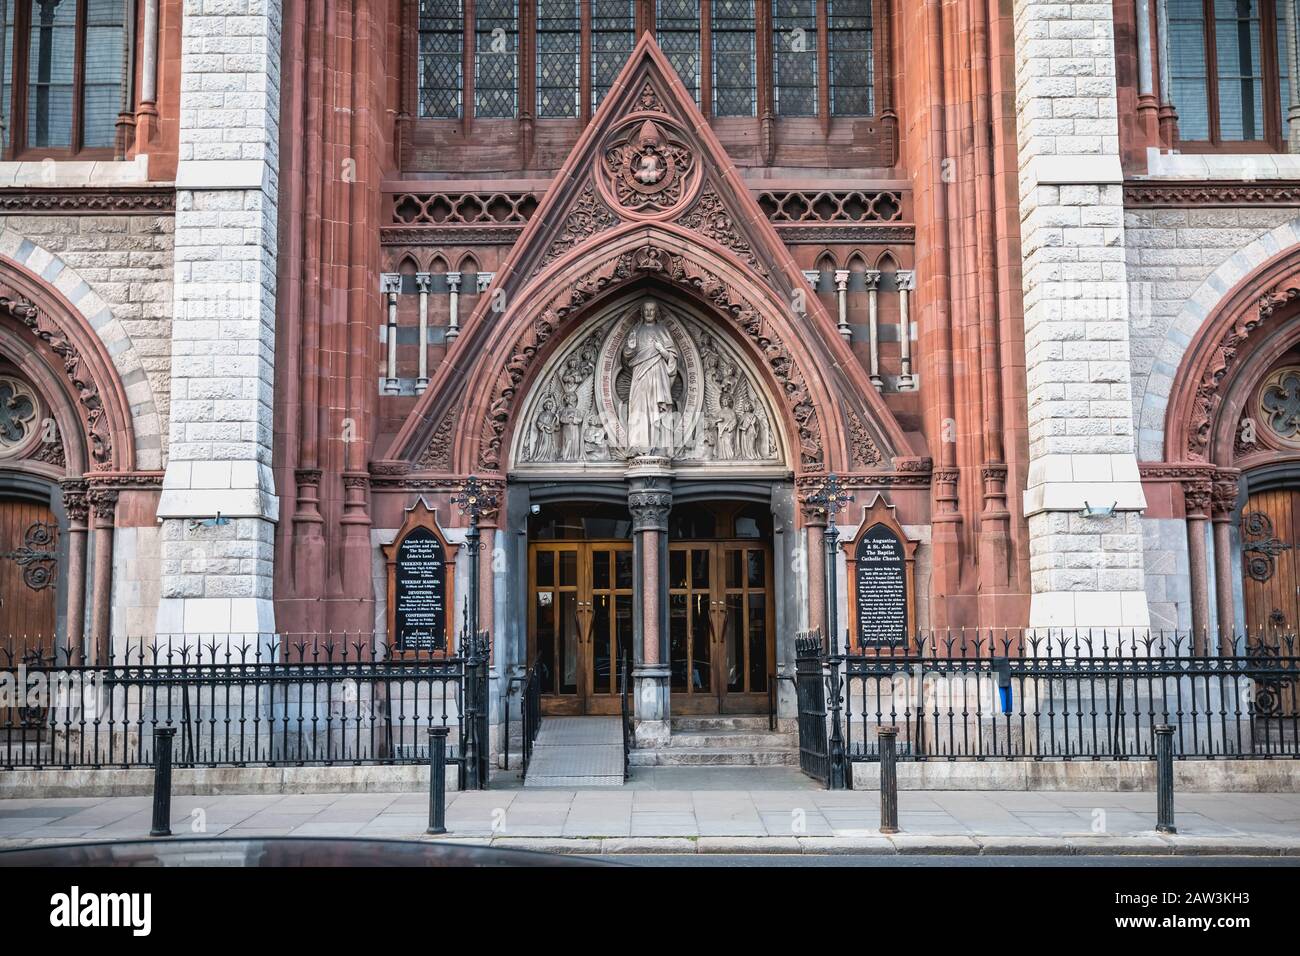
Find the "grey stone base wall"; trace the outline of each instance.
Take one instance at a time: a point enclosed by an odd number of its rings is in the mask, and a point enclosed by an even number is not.
[[[429,768],[423,765],[393,766],[208,768],[178,769],[173,770],[173,794],[201,796],[247,794],[282,794],[380,792],[428,792]],[[69,770],[11,770],[0,775],[0,799],[36,799],[70,797],[150,796],[153,792],[153,769],[83,769]],[[445,783],[449,792],[458,790],[458,767],[449,764]]]
[[[1155,761],[937,761],[901,762],[896,766],[899,790],[1032,791],[1154,791],[1156,787]],[[1292,793],[1300,788],[1300,760],[1235,760],[1213,761],[1187,760],[1174,762],[1174,792],[1267,792]],[[853,764],[853,790],[879,790],[879,763],[857,762]]]

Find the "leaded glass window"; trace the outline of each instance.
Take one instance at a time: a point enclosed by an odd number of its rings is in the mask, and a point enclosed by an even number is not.
[[[420,0],[419,15],[418,115],[422,118],[460,118],[461,112],[464,25],[461,0]]]
[[[593,111],[604,98],[635,46],[635,19],[634,0],[591,0],[591,102]]]
[[[578,116],[579,104],[580,36],[581,24],[578,0],[537,0],[536,76],[537,94],[537,114],[539,118],[569,118]]]
[[[72,118],[76,56],[76,0],[60,0],[55,3],[34,3],[29,26],[27,105],[27,144],[32,147],[67,148],[71,146]]]
[[[754,0],[713,0],[711,23],[713,90],[713,113],[718,116],[754,116],[756,111],[756,64],[755,59]]]
[[[693,98],[699,103],[700,41],[700,0],[657,0],[657,39],[658,43]]]
[[[815,116],[818,111],[818,57],[816,0],[773,0],[773,55],[775,112],[781,116]]]
[[[1209,140],[1209,105],[1207,95],[1208,62],[1206,52],[1204,10],[1203,0],[1167,0],[1169,49],[1168,64],[1172,98],[1177,110],[1181,138],[1188,140]]]
[[[518,14],[516,0],[477,0],[475,11],[475,111],[476,117],[499,118],[515,116],[518,81]]]
[[[871,0],[828,0],[829,58],[831,113],[838,116],[873,115],[873,70]]]

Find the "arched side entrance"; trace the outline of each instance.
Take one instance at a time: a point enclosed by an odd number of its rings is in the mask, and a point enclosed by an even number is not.
[[[1300,256],[1293,249],[1260,266],[1226,297],[1192,342],[1179,369],[1166,420],[1165,463],[1146,467],[1148,474],[1178,480],[1186,523],[1192,627],[1205,650],[1230,648],[1232,637],[1245,631],[1254,636],[1295,635],[1300,629],[1300,581],[1294,550],[1300,539]]]
[[[135,479],[135,436],[123,385],[105,348],[83,316],[61,294],[24,269],[7,262],[0,269],[0,652],[12,655],[38,654],[64,662],[103,661],[109,655],[114,539],[119,489]]]

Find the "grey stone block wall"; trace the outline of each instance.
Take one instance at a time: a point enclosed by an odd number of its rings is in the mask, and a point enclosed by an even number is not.
[[[1190,587],[1186,523],[1179,518],[1143,518],[1141,524],[1145,570],[1145,583],[1152,628],[1157,631],[1168,630],[1189,630],[1191,625]]]

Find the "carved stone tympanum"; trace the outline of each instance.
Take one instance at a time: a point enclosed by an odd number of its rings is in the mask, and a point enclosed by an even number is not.
[[[696,320],[651,298],[598,319],[579,332],[552,362],[531,394],[516,442],[516,462],[520,465],[568,465],[619,467],[629,459],[649,455],[700,465],[777,464],[783,460],[773,413],[739,354]]]

